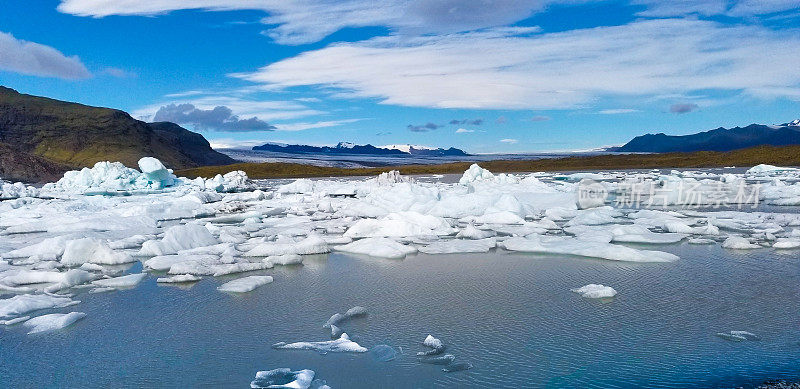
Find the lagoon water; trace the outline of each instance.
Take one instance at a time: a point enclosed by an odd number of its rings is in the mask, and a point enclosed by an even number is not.
[[[215,287],[238,276],[207,278],[189,287],[157,285],[152,274],[135,289],[93,294],[78,292],[79,310],[88,316],[65,330],[28,336],[19,324],[0,329],[0,383],[9,388],[247,387],[257,371],[279,368],[311,369],[332,388],[535,387],[751,387],[769,379],[800,379],[800,258],[794,250],[784,254],[768,248],[739,253],[718,246],[678,244],[657,247],[682,257],[675,263],[627,263],[554,255],[529,255],[498,250],[485,254],[413,255],[397,260],[334,254],[308,257],[300,266],[277,266],[272,270],[249,273],[276,275],[274,282],[242,295],[221,294]],[[363,347],[387,344],[402,352],[389,362],[376,361],[371,354],[343,354],[271,349],[276,342],[329,340],[331,332],[321,327],[331,315],[357,305],[366,307],[369,315],[344,322],[341,328]],[[419,363],[415,353],[427,349],[420,343],[429,333],[442,340],[458,362],[472,362],[472,370],[452,373],[441,372],[441,366]],[[620,294],[604,301],[583,298],[569,290],[592,282],[613,286]],[[762,338],[757,341],[730,342],[714,335],[733,330],[749,331]],[[131,270],[139,272],[139,262]]]

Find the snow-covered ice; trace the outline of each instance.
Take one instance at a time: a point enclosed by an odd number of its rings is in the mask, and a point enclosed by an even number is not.
[[[263,285],[273,282],[273,276],[248,276],[233,280],[221,285],[217,289],[224,292],[243,293],[251,291]]]
[[[579,288],[573,289],[571,291],[579,294],[585,298],[608,298],[616,296],[617,292],[614,288],[600,284],[589,284]]]
[[[251,383],[250,387],[255,389],[266,388],[308,389],[314,380],[315,372],[307,369],[297,371],[293,371],[287,367],[266,371],[257,371],[255,378]]]
[[[138,273],[117,277],[109,278],[92,281],[92,284],[100,287],[113,288],[130,288],[135,286],[141,282],[147,275],[147,273]]]
[[[315,350],[321,353],[336,352],[350,352],[359,353],[368,352],[367,348],[361,346],[357,343],[352,341],[346,333],[342,333],[338,339],[328,341],[310,342],[302,342],[286,343],[282,342],[274,344],[272,348],[279,349]]]
[[[48,314],[32,318],[22,324],[30,329],[28,333],[29,334],[52,331],[64,328],[71,325],[77,321],[84,318],[87,314],[80,312],[69,312],[71,313],[62,314],[58,313]]]

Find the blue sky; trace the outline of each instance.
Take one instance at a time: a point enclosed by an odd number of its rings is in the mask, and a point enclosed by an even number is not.
[[[122,109],[143,120],[171,120],[202,133],[216,145],[250,145],[269,141],[323,145],[345,141],[378,145],[404,143],[432,146],[453,146],[478,153],[585,149],[623,143],[638,134],[656,132],[679,134],[752,123],[782,123],[800,117],[800,29],[800,4],[795,0],[641,0],[612,1],[568,0],[370,0],[309,1],[303,0],[101,0],[24,1],[0,0],[0,84],[26,93]]]

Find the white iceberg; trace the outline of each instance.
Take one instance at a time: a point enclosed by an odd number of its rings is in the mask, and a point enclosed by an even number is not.
[[[82,312],[72,312],[64,314],[58,313],[48,314],[32,318],[23,323],[23,325],[30,328],[29,334],[52,331],[64,328],[71,325],[77,321],[84,318],[86,314]]]
[[[279,388],[296,389],[309,389],[314,379],[315,372],[307,369],[296,371],[292,371],[288,368],[281,368],[267,371],[257,371],[255,378],[249,386],[254,389],[270,388],[271,389]]]
[[[368,351],[368,349],[359,345],[358,343],[351,341],[349,337],[346,333],[342,333],[340,337],[335,340],[315,342],[304,342],[286,343],[282,342],[274,344],[272,348],[279,349],[315,350],[321,353],[336,352],[346,352],[363,353]]]
[[[334,247],[334,250],[344,252],[356,254],[361,254],[375,257],[390,258],[402,258],[409,254],[417,253],[416,247],[403,244],[388,238],[364,238],[348,244]]]
[[[92,284],[100,287],[111,288],[128,288],[133,287],[139,284],[147,275],[146,273],[138,273],[117,277],[109,278],[92,281]]]
[[[574,289],[571,289],[572,292],[579,293],[582,297],[587,298],[608,298],[613,297],[618,293],[614,288],[600,284],[589,284],[582,287]]]
[[[242,293],[251,291],[263,285],[273,282],[273,276],[249,276],[227,282],[218,287],[217,289],[223,292]]]

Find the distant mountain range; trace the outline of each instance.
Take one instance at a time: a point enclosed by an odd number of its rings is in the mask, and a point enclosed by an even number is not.
[[[703,151],[728,151],[763,145],[782,146],[800,144],[800,119],[779,125],[770,125],[752,124],[745,127],[736,127],[729,129],[721,128],[689,135],[674,136],[661,133],[638,136],[622,146],[609,148],[608,151],[627,152],[680,152]]]
[[[68,169],[90,166],[99,161],[119,161],[130,167],[136,167],[139,159],[145,156],[153,156],[164,162],[166,166],[177,169],[234,163],[233,159],[212,149],[208,141],[201,135],[169,122],[147,123],[134,119],[128,114],[119,110],[89,106],[19,93],[12,89],[0,86],[0,177],[31,181],[52,180]]]
[[[260,151],[277,152],[291,154],[325,154],[348,155],[370,155],[393,156],[467,156],[470,155],[462,150],[452,147],[447,149],[439,148],[433,148],[411,145],[398,145],[374,146],[369,144],[365,145],[358,145],[347,142],[341,142],[334,147],[326,146],[293,145],[270,143],[253,147],[253,150]]]

